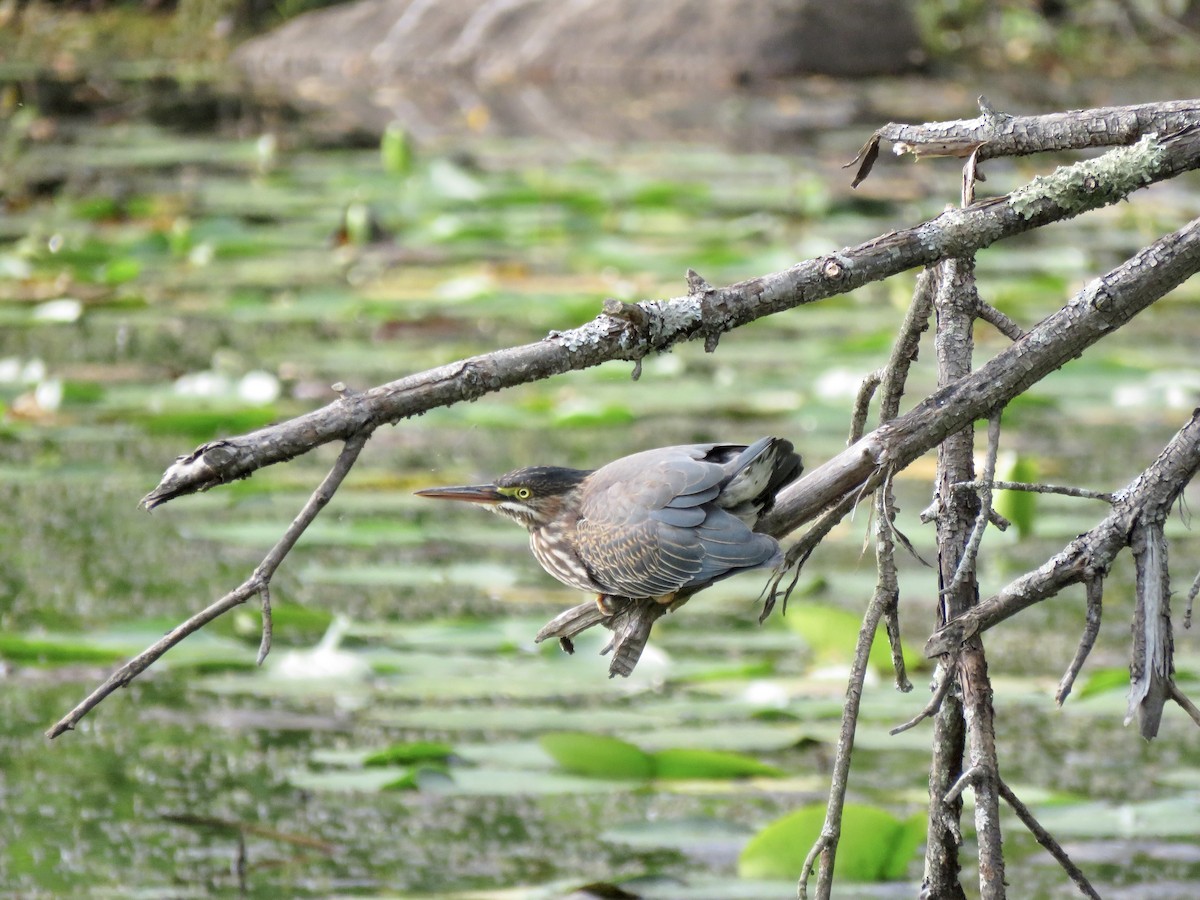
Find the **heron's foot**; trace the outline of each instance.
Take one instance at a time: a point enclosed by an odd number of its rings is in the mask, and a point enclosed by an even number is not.
[[[604,594],[598,594],[596,600],[597,608],[602,616],[606,617],[611,617],[617,614],[626,604],[625,598],[619,598],[612,595]]]

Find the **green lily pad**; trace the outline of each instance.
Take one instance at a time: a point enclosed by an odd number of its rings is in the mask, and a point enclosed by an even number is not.
[[[1114,667],[1096,670],[1090,673],[1081,685],[1076,685],[1074,692],[1075,696],[1080,699],[1094,696],[1112,691],[1123,691],[1129,688],[1130,681],[1129,670],[1123,667]]]
[[[904,821],[884,810],[860,804],[847,804],[844,808],[834,870],[836,879],[852,882],[877,882],[904,878],[909,863],[925,835],[924,818],[916,815]],[[826,814],[824,804],[811,804],[775,821],[761,831],[746,845],[738,861],[738,873],[745,878],[796,878],[808,853],[821,834]]]
[[[784,774],[780,769],[743,754],[705,749],[673,748],[648,752],[629,742],[612,737],[579,732],[558,732],[541,736],[540,742],[544,750],[564,769],[573,774],[594,777],[649,780],[725,779],[761,776],[778,778]]]
[[[366,767],[422,763],[433,761],[444,762],[452,755],[454,749],[447,744],[436,742],[412,742],[392,745],[369,755],[362,762]]]
[[[573,774],[601,778],[650,780],[655,774],[655,765],[651,755],[632,744],[616,738],[579,732],[559,732],[543,735],[540,740],[541,746],[565,770]]]
[[[1014,525],[1018,537],[1025,538],[1033,535],[1038,498],[1038,494],[1027,491],[1000,490],[995,493],[994,502],[994,509]],[[997,469],[997,480],[1028,483],[1036,482],[1038,478],[1038,468],[1036,460],[1026,454],[1015,454],[1003,461]]]
[[[90,643],[80,638],[68,637],[49,637],[33,638],[18,634],[0,633],[0,658],[29,665],[48,666],[74,664],[109,664],[124,658],[127,654],[122,650]]]
[[[840,663],[852,661],[861,624],[861,617],[836,607],[806,602],[790,605],[784,620],[789,627],[800,634],[809,645],[819,661]],[[881,625],[877,631],[870,654],[870,666],[878,672],[883,673],[892,671],[891,654],[885,630]],[[904,647],[904,656],[906,667],[910,673],[927,666],[928,662],[917,650]]]
[[[679,748],[662,750],[652,754],[655,778],[664,779],[719,779],[757,776],[778,777],[785,774],[782,770],[742,754],[724,751]]]

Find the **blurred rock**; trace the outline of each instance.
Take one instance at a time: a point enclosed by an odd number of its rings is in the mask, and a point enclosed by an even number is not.
[[[510,134],[553,133],[560,137],[656,137],[665,129],[745,126],[745,109],[722,112],[726,121],[715,122],[717,102],[751,93],[760,96],[776,80],[806,74],[865,76],[911,71],[924,59],[909,4],[894,0],[847,0],[838,4],[798,0],[478,0],[363,0],[307,14],[241,46],[233,58],[254,85],[305,105],[323,108],[342,120],[342,126],[379,130],[398,121],[418,137],[449,130]],[[834,103],[835,116],[848,111]],[[830,112],[816,116],[822,126]]]

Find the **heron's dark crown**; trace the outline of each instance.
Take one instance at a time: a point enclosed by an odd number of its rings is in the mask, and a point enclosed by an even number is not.
[[[572,468],[548,466],[532,466],[515,470],[498,478],[495,483],[497,488],[503,489],[521,487],[526,487],[533,491],[533,498],[562,495],[569,492],[577,487],[592,472]]]

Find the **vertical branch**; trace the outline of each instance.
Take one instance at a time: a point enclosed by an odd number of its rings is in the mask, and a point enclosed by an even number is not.
[[[834,867],[847,789],[860,703],[871,651],[879,624],[886,611],[895,609],[899,591],[895,567],[891,525],[887,520],[891,482],[889,478],[877,491],[875,498],[875,528],[877,559],[879,570],[875,592],[860,629],[846,694],[825,820],[820,838],[807,858],[799,879],[798,895],[802,900],[807,897],[807,882],[818,856],[820,861],[816,896],[821,900],[828,900],[832,893]]]
[[[935,713],[929,781],[929,809],[926,852],[921,896],[943,898],[947,900],[966,900],[959,880],[960,866],[959,850],[962,840],[960,825],[963,804],[961,794],[951,797],[950,792],[961,776],[965,742],[965,731],[961,695],[955,690],[949,690]],[[935,675],[947,684],[954,679],[954,672],[946,670],[947,661],[939,662]]]
[[[999,769],[995,743],[994,704],[985,654],[981,642],[978,647],[968,646],[962,654],[959,669],[959,678],[962,689],[971,767],[979,773],[974,781],[976,837],[978,848],[980,895],[983,900],[1002,900],[1006,896],[1004,877],[1005,868],[1000,821]]]
[[[813,866],[819,857],[820,863],[816,897],[820,900],[829,900],[832,893],[834,866],[848,781],[859,709],[871,649],[883,610],[885,600],[878,589],[869,605],[859,632],[845,699],[825,820],[820,837],[808,855],[798,881],[797,893],[800,900],[807,898],[807,885]]]
[[[949,793],[962,775],[966,747],[961,687],[948,693],[934,719],[933,748],[929,781],[929,817],[923,885],[923,895],[950,898],[965,897],[959,881],[962,798]],[[953,582],[970,525],[977,515],[978,500],[975,494],[954,491],[954,483],[973,479],[973,430],[969,427],[947,438],[939,448],[935,504],[938,542],[939,624],[953,620],[966,596],[977,589],[974,577],[964,580],[954,592],[946,591]],[[970,372],[972,350],[971,315],[961,289],[964,277],[970,277],[973,266],[969,260],[946,260],[938,266],[935,298],[937,325],[935,340],[940,386],[959,380]],[[943,677],[953,679],[957,673],[945,670]],[[949,664],[942,660],[939,669]]]
[[[955,788],[961,777],[964,756],[969,748],[971,783],[975,792],[975,813],[979,858],[980,896],[986,900],[998,900],[1005,896],[1004,869],[999,822],[998,766],[996,759],[991,687],[981,641],[970,641],[964,647],[957,667],[960,695],[948,697],[935,719],[933,765],[930,780],[930,820],[925,871],[925,890],[930,896],[962,897],[962,886],[958,883],[961,803]],[[946,439],[939,448],[936,503],[939,556],[940,621],[948,622],[978,603],[978,585],[973,566],[961,566],[982,507],[977,493],[956,491],[955,483],[973,480],[973,428],[968,428]],[[935,343],[940,386],[951,384],[970,374],[973,349],[972,326],[978,300],[974,287],[974,260],[958,259],[941,263],[935,301],[938,319]]]

